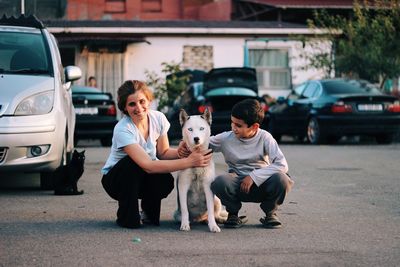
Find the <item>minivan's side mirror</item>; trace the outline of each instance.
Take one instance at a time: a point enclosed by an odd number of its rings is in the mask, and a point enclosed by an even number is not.
[[[82,72],[80,68],[76,66],[69,66],[65,67],[65,81],[68,82],[74,81],[80,79],[82,75]]]

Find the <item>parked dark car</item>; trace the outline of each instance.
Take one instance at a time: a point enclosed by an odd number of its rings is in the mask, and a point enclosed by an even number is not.
[[[117,122],[116,106],[111,94],[109,93],[105,93],[96,88],[91,87],[75,86],[72,86],[72,98],[75,109],[76,117],[76,121],[74,138],[76,143],[81,139],[100,139],[102,146],[110,146],[114,127]]]
[[[326,79],[307,82],[294,89],[286,99],[279,98],[276,105],[271,106],[267,114],[267,130],[279,141],[282,135],[292,135],[303,141],[306,136],[311,144],[327,143],[333,143],[339,140],[342,136],[361,135],[375,136],[377,142],[383,144],[392,142],[393,137],[400,129],[400,103],[395,97],[383,94],[368,82],[357,80],[333,79]]]
[[[234,104],[246,98],[253,98],[261,101],[266,109],[265,101],[258,96],[258,87],[255,68],[237,67],[234,68],[215,68],[206,73],[202,82],[196,82],[189,84],[188,88],[180,96],[175,102],[173,107],[168,112],[167,117],[172,125],[169,131],[169,138],[177,138],[181,137],[181,129],[179,121],[179,115],[180,109],[184,109],[191,115],[202,114],[207,107],[212,113],[212,125],[211,130],[213,135],[226,131],[231,130],[231,110]]]

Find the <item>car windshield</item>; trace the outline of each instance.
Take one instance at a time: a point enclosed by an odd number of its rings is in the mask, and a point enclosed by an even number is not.
[[[257,93],[252,90],[247,88],[231,87],[222,87],[224,88],[219,88],[213,89],[208,92],[205,94],[207,97],[216,96],[221,96],[225,95],[227,96],[231,95],[238,96],[238,95],[242,96],[246,96],[253,97],[257,96]]]
[[[363,88],[368,92],[375,93],[380,93],[380,91],[376,86],[365,80],[349,80],[349,83],[351,83],[359,86]]]
[[[346,81],[342,80],[340,81],[324,81],[323,84],[326,93],[331,95],[336,94],[363,94],[372,92],[375,93],[377,92],[370,90],[370,87],[362,87],[360,83],[352,81]]]
[[[85,99],[92,100],[110,100],[110,96],[109,95],[102,92],[98,89],[90,87],[84,87],[72,86],[72,94],[73,98],[84,97]]]
[[[36,32],[24,32],[0,31],[0,72],[7,74],[24,74],[41,75],[50,73],[49,68],[47,51],[45,45],[43,37],[38,29]]]

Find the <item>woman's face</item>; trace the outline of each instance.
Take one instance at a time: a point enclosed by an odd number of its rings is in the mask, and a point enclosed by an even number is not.
[[[125,109],[126,111],[133,120],[138,121],[147,118],[147,114],[149,109],[150,103],[150,102],[146,96],[142,91],[138,91],[133,94],[129,95],[126,102]]]

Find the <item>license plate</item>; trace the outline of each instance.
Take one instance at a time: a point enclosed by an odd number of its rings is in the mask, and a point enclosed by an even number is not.
[[[359,104],[357,107],[359,111],[383,111],[383,108],[382,104]]]
[[[75,113],[78,115],[97,115],[98,113],[98,108],[75,108]]]

